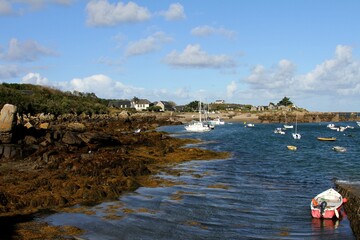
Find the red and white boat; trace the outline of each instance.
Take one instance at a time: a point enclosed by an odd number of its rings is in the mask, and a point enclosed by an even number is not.
[[[310,205],[311,207],[311,213],[312,217],[317,218],[321,218],[330,219],[335,217],[338,218],[340,217],[340,211],[342,206],[347,200],[348,199],[342,197],[337,191],[332,188],[329,189],[319,194],[314,198],[312,200]]]

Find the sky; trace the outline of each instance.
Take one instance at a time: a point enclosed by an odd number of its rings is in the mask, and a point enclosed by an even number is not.
[[[256,106],[278,103],[285,95],[297,106],[312,111],[335,112],[360,112],[360,1],[356,0],[221,0],[193,0],[175,1],[161,0],[151,1],[147,0],[131,1],[103,0],[0,0],[0,83],[29,83],[52,87],[64,91],[76,91],[94,93],[100,98],[111,99],[130,99],[134,97],[156,101],[174,101],[178,106],[198,100],[209,103],[224,99],[226,103],[250,104]]]

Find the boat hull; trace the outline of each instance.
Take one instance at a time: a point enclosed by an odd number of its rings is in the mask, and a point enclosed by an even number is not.
[[[338,215],[340,215],[341,207],[340,205],[340,207],[332,209],[325,209],[322,215],[320,209],[313,209],[311,210],[311,214],[313,218],[322,218],[327,219],[338,218],[336,214],[336,210],[338,213]]]
[[[317,139],[320,141],[334,141],[337,139],[334,137],[318,137]]]
[[[347,201],[336,191],[331,188],[319,194],[313,198],[310,204],[312,218],[323,218],[325,219],[340,218],[340,211],[343,204],[343,203]]]

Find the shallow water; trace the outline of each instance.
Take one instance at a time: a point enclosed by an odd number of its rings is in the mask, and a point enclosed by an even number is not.
[[[80,213],[60,213],[45,217],[46,221],[54,225],[74,225],[86,231],[82,238],[89,239],[294,239],[355,239],[345,213],[340,221],[312,219],[310,213],[310,199],[320,192],[334,186],[334,179],[351,182],[360,180],[360,128],[354,123],[339,123],[344,126],[349,125],[356,127],[342,132],[336,132],[327,128],[325,123],[298,124],[298,131],[303,135],[301,140],[293,140],[289,129],[285,135],[274,134],[273,130],[281,125],[271,124],[258,124],[253,128],[245,128],[241,122],[216,127],[213,131],[205,133],[185,133],[183,126],[175,126],[163,127],[158,130],[174,133],[176,137],[197,138],[204,140],[198,147],[220,151],[229,151],[232,155],[230,159],[207,161],[193,161],[180,164],[173,168],[180,172],[175,177],[164,172],[159,175],[163,178],[182,182],[174,186],[151,188],[139,188],[136,192],[123,195],[118,201],[104,203],[90,208],[95,214],[91,215]],[[334,142],[322,142],[317,140],[317,136],[328,137],[333,136],[338,139]],[[346,147],[348,152],[342,153],[334,152],[331,148],[336,145]],[[287,150],[286,145],[297,145],[298,151]]]

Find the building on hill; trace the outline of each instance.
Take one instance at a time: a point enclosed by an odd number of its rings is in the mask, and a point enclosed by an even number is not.
[[[161,108],[161,111],[175,111],[175,109],[172,103],[167,101],[160,101],[158,102],[157,102],[153,105],[156,106],[157,106]]]
[[[133,107],[130,100],[113,100],[115,101],[110,101],[108,105],[108,107],[112,107],[122,109],[133,108]]]
[[[149,100],[145,99],[139,99],[135,101],[132,101],[132,103],[134,107],[137,111],[140,111],[147,110],[148,107],[149,109],[151,102]]]
[[[225,102],[225,100],[217,100],[213,103],[216,104],[224,104]]]

